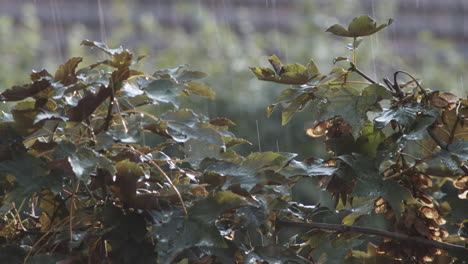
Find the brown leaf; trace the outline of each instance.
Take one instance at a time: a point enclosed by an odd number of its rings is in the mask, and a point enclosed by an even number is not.
[[[416,219],[414,226],[417,232],[422,235],[424,236],[428,236],[430,233],[430,231],[424,222],[425,221],[419,220],[421,219]]]
[[[54,79],[61,82],[64,86],[68,86],[69,85],[77,82],[77,79],[75,71],[79,63],[82,62],[83,58],[79,57],[75,57],[71,58],[65,63],[59,66],[55,74],[55,75]]]
[[[454,181],[453,182],[453,186],[458,189],[462,190],[466,188],[468,188],[468,175],[465,175],[460,177]]]
[[[34,81],[32,84],[28,84],[20,86],[14,86],[0,94],[0,100],[5,101],[18,101],[33,96],[46,89],[50,86],[50,84],[48,80],[43,79],[38,81]]]
[[[439,108],[443,108],[449,105],[449,102],[445,99],[443,97],[439,96],[439,92],[434,92],[430,100],[431,104],[436,107]]]
[[[105,86],[101,86],[97,94],[89,93],[82,98],[75,107],[68,110],[67,114],[69,118],[69,121],[76,122],[81,122],[92,114],[112,93],[111,88],[106,88]]]
[[[404,219],[404,224],[406,228],[410,228],[414,223],[416,219],[416,213],[412,210],[411,210],[407,212]]]
[[[420,213],[426,217],[426,218],[431,219],[435,219],[439,217],[439,215],[436,209],[425,206],[423,206],[423,207],[419,209]]]
[[[330,123],[327,119],[326,121],[321,122],[316,125],[313,127],[306,129],[306,133],[309,137],[316,138],[320,137],[326,134],[329,127],[330,127]]]
[[[133,200],[131,201],[130,206],[137,209],[150,210],[161,210],[160,204],[159,202],[159,198],[156,194],[152,193],[146,193],[144,194],[137,194]]]
[[[426,189],[432,187],[432,180],[427,174],[421,173],[415,173],[411,175],[411,180],[413,184],[417,187],[424,189]]]
[[[35,71],[33,70],[30,75],[30,79],[34,82],[35,81],[37,81],[43,77],[52,77],[52,76],[47,70],[43,69],[40,71]]]

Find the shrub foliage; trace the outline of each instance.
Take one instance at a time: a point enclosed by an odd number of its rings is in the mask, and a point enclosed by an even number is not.
[[[465,209],[468,190],[468,101],[449,93],[429,90],[407,72],[397,70],[390,79],[384,78],[381,85],[358,68],[355,55],[362,37],[376,33],[390,24],[377,25],[368,15],[354,18],[347,29],[337,24],[326,30],[338,36],[351,38],[351,56],[334,58],[335,69],[324,75],[312,59],[307,65],[295,64],[285,65],[274,55],[268,58],[272,68],[252,67],[251,71],[261,80],[280,83],[287,85],[275,102],[266,109],[269,116],[278,107],[282,112],[282,123],[286,124],[295,114],[305,110],[315,124],[304,131],[314,140],[321,140],[329,155],[326,159],[314,157],[299,161],[294,153],[260,152],[242,156],[235,152],[235,146],[250,143],[228,131],[236,123],[226,118],[210,118],[183,107],[179,97],[193,95],[213,99],[216,93],[199,81],[207,75],[181,66],[146,74],[132,68],[140,59],[124,48],[111,49],[102,43],[86,40],[81,43],[106,53],[106,59],[80,69],[81,57],[71,58],[52,74],[46,70],[31,72],[31,83],[11,87],[0,95],[1,101],[18,102],[0,118],[0,189],[1,193],[0,258],[2,263],[134,263],[365,263],[426,262],[449,263],[466,261],[467,213]],[[144,143],[147,137],[156,138],[157,144],[149,147]],[[410,79],[403,83],[402,76]]]

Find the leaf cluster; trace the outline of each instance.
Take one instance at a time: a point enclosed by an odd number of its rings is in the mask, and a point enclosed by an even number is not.
[[[468,192],[466,162],[468,158],[467,120],[468,102],[451,94],[428,90],[412,77],[412,84],[399,84],[398,76],[407,72],[396,71],[393,82],[385,78],[383,85],[368,77],[351,61],[343,57],[334,61],[349,62],[349,68],[337,67],[327,74],[322,74],[312,59],[307,66],[298,64],[283,65],[276,55],[269,58],[272,68],[252,67],[252,71],[259,79],[289,85],[268,109],[269,116],[278,106],[282,107],[283,125],[296,113],[307,110],[315,124],[304,132],[316,140],[322,139],[330,157],[325,160],[314,157],[299,161],[294,153],[258,152],[243,156],[235,152],[235,146],[250,143],[228,131],[236,123],[226,118],[211,118],[183,107],[180,98],[192,94],[213,100],[215,93],[200,81],[206,74],[181,66],[148,74],[133,69],[142,58],[121,47],[113,49],[99,42],[85,40],[81,44],[104,52],[108,58],[80,68],[81,57],[70,58],[53,73],[44,70],[31,73],[29,83],[12,87],[0,94],[0,100],[16,102],[10,112],[3,112],[0,121],[0,190],[1,194],[0,261],[16,263],[49,263],[59,261],[75,263],[346,263],[410,261],[448,263],[452,259],[465,260],[466,214],[462,206]],[[358,48],[356,37],[371,34],[383,29],[366,16],[352,21],[346,33],[328,29],[334,34],[353,37],[353,54]],[[158,137],[158,144],[151,146],[145,144],[145,136]],[[347,81],[352,73],[363,77],[363,82]]]

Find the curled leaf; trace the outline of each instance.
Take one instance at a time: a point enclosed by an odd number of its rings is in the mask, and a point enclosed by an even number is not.
[[[307,129],[306,132],[306,133],[309,137],[316,138],[320,137],[326,134],[327,131],[330,126],[330,124],[329,120],[324,121],[319,123],[313,127]]]

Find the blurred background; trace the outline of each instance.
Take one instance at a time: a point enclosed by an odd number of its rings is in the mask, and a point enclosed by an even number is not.
[[[266,119],[266,108],[285,87],[256,80],[249,70],[248,66],[267,66],[267,57],[274,53],[285,63],[307,63],[312,57],[324,74],[333,67],[333,57],[350,55],[346,45],[347,41],[325,32],[328,27],[336,23],[347,25],[352,18],[366,13],[381,23],[386,23],[390,17],[396,19],[392,25],[375,35],[364,39],[358,55],[359,67],[377,80],[390,75],[397,69],[407,71],[423,81],[423,85],[432,89],[452,92],[462,97],[467,97],[468,89],[463,86],[468,77],[466,71],[468,51],[468,0],[397,0],[393,1],[351,0],[138,0],[131,1],[117,0],[0,0],[0,92],[15,84],[27,82],[30,71],[45,68],[51,71],[72,56],[84,56],[84,65],[93,61],[97,55],[79,44],[84,39],[103,41],[111,47],[124,46],[138,55],[148,55],[139,67],[150,74],[157,69],[172,68],[182,64],[188,64],[194,69],[205,72],[210,76],[203,81],[217,92],[217,98],[214,102],[191,97],[190,106],[213,118],[219,116],[228,117],[238,125],[233,129],[237,136],[250,140],[253,145],[241,147],[240,152],[259,151],[280,151],[300,153],[304,157],[311,155],[326,155],[317,152],[315,147],[321,140],[305,137],[305,128],[312,124],[306,109],[285,126],[281,127],[280,112],[275,112],[270,119]],[[4,110],[9,105],[0,105]]]

